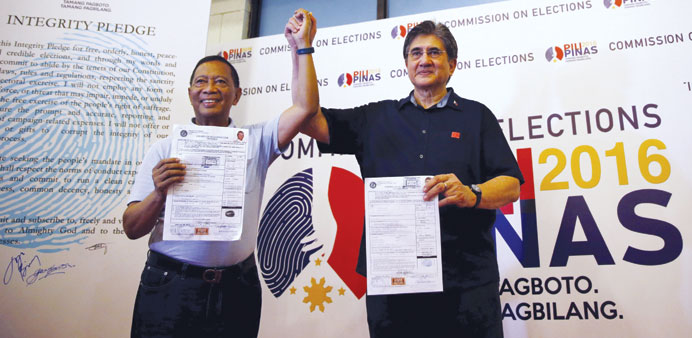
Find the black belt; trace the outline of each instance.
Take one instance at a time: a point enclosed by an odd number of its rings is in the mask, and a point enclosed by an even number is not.
[[[204,267],[182,262],[154,251],[150,250],[147,259],[148,264],[163,268],[169,270],[174,270],[180,274],[187,277],[200,278],[209,283],[216,284],[221,282],[222,276],[226,278],[236,278],[240,276],[243,270],[244,265],[251,263],[254,265],[254,255],[251,255],[244,261],[234,265],[225,267]]]

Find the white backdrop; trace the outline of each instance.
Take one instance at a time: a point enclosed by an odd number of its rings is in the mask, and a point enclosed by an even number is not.
[[[412,89],[405,72],[401,50],[408,27],[427,18],[447,23],[459,43],[459,64],[450,84],[462,96],[483,102],[494,111],[530,182],[522,187],[522,200],[498,218],[497,248],[500,262],[505,333],[508,337],[597,336],[685,336],[692,328],[690,231],[682,215],[692,200],[691,183],[683,171],[690,166],[687,128],[690,124],[692,28],[686,17],[692,7],[687,1],[540,1],[504,2],[324,29],[318,31],[315,55],[323,107],[350,107],[381,99],[403,97]],[[203,49],[210,3],[102,1],[88,6],[68,1],[32,1],[3,5],[0,52],[0,257],[5,266],[0,293],[0,336],[127,336],[133,301],[146,250],[146,240],[129,241],[122,235],[120,221],[132,172],[151,142],[165,135],[169,124],[186,123],[192,114],[185,93],[189,73]],[[286,154],[271,166],[265,191],[265,207],[277,190],[295,195],[287,180],[302,182],[305,205],[304,234],[316,240],[283,236],[259,247],[261,262],[296,257],[262,269],[265,274],[293,263],[291,272],[261,278],[265,286],[261,337],[367,337],[362,280],[352,272],[361,229],[358,169],[353,157],[320,155],[310,139],[300,134]],[[244,94],[231,116],[241,124],[269,119],[290,105],[290,55],[283,37],[279,35],[207,47],[208,52],[226,51],[239,70]],[[259,233],[263,236],[282,230],[265,221]],[[272,250],[289,243],[291,250]],[[266,209],[281,210],[280,203]]]
[[[624,1],[511,1],[317,30],[315,56],[322,107],[351,107],[378,100],[403,98],[412,88],[405,71],[402,53],[403,38],[412,24],[428,19],[448,24],[459,45],[458,65],[450,84],[459,95],[487,104],[498,118],[512,148],[517,152],[527,182],[522,189],[522,199],[498,218],[497,247],[501,272],[504,329],[507,337],[600,336],[684,336],[692,327],[690,231],[684,220],[684,208],[692,202],[691,185],[683,170],[689,167],[689,135],[692,74],[688,65],[692,50],[692,28],[685,16],[692,8],[686,1]],[[305,214],[312,217],[312,224],[305,229],[317,240],[304,248],[306,262],[277,278],[277,265],[262,266],[274,289],[265,288],[261,337],[367,336],[362,280],[346,274],[360,237],[357,181],[348,181],[360,173],[354,157],[321,155],[308,136],[299,135],[290,149],[270,169],[265,190],[265,206],[274,193],[291,191],[280,186],[303,170],[311,169],[312,202]],[[210,54],[222,49],[239,70],[244,96],[231,115],[246,124],[270,118],[290,104],[289,52],[283,36],[279,35],[206,47]],[[265,259],[278,263],[280,254],[267,245]],[[279,230],[263,223],[259,235]],[[335,175],[334,166],[349,171],[344,175]],[[281,239],[277,247],[300,239]],[[284,283],[281,287],[274,286],[278,278]],[[328,200],[342,195],[343,201]]]
[[[2,138],[0,157],[0,255],[3,279],[0,290],[0,337],[121,337],[129,335],[134,300],[147,249],[147,239],[132,241],[125,238],[120,220],[137,163],[152,142],[168,133],[167,128],[171,123],[187,123],[192,114],[186,90],[191,69],[203,54],[210,9],[210,1],[94,1],[32,0],[5,2],[0,10],[0,132]]]

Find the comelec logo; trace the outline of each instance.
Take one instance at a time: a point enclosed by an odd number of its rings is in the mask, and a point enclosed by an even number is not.
[[[623,8],[628,9],[642,7],[651,5],[652,0],[604,0],[604,7],[607,9],[616,9]]]
[[[591,56],[597,54],[598,50],[596,41],[586,41],[582,42],[568,43],[561,45],[561,47],[555,46],[547,49],[545,55],[548,62],[555,62],[562,61],[569,62],[590,60]]]
[[[367,69],[365,70],[357,70],[350,73],[344,73],[340,75],[337,82],[340,87],[348,87],[352,85],[354,87],[373,86],[377,81],[381,80],[381,73],[379,69]]]
[[[557,62],[563,60],[564,54],[563,50],[559,47],[555,46],[556,47],[551,47],[546,50],[545,56],[548,62]]]
[[[404,25],[400,25],[394,26],[391,32],[391,37],[394,39],[400,39],[405,38],[408,32],[417,25],[420,23],[418,22],[411,22],[413,23],[408,23]]]
[[[407,30],[403,25],[398,25],[400,26],[396,26],[392,29],[391,34],[392,38],[395,39],[403,38],[406,36]]]
[[[236,48],[227,50],[223,50],[220,54],[227,60],[231,63],[247,62],[245,61],[252,57],[252,46],[247,48]]]
[[[622,7],[623,0],[604,0],[604,6],[609,9],[612,8]]]
[[[353,82],[353,78],[351,74],[347,73],[344,73],[340,75],[337,82],[340,88],[341,87],[347,87],[351,86]]]
[[[296,295],[297,290],[295,280],[310,264],[321,265],[323,255],[318,254],[327,238],[321,238],[313,226],[313,176],[312,167],[295,174],[280,186],[269,201],[260,220],[257,243],[257,254],[261,275],[272,294],[278,299],[288,291],[288,295]],[[306,296],[301,303],[310,303],[310,313],[317,307],[321,312],[325,312],[325,303],[332,303],[330,292],[335,287],[339,287],[338,295],[344,295],[346,286],[358,300],[366,293],[366,282],[364,277],[356,272],[354,268],[357,264],[360,243],[363,232],[364,206],[364,192],[363,181],[356,175],[345,169],[332,167],[328,183],[327,196],[317,196],[321,198],[327,197],[337,228],[332,251],[326,261],[328,265],[339,277],[340,281],[312,275],[312,286],[303,285]],[[308,272],[313,274],[315,269]]]

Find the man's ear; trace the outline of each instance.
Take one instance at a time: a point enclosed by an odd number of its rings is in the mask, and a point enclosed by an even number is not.
[[[450,77],[452,76],[456,68],[457,60],[455,57],[455,59],[449,60],[450,72]]]
[[[236,91],[235,96],[233,103],[234,107],[238,103],[242,95],[242,89],[240,88],[236,88],[235,91]]]

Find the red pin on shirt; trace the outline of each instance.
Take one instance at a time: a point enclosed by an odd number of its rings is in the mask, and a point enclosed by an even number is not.
[[[460,132],[453,131],[451,134],[451,138],[459,139],[460,137]]]

